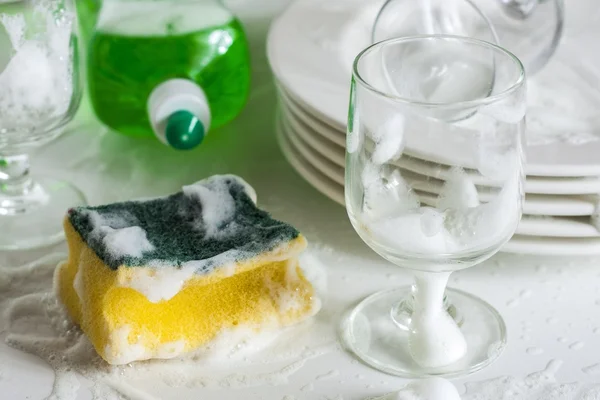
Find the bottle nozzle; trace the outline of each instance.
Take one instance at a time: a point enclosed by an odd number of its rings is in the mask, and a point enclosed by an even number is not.
[[[148,100],[148,115],[155,135],[164,143],[177,150],[190,150],[202,143],[210,128],[211,116],[209,104],[204,91],[193,81],[181,79],[172,79],[162,83],[153,90]]]
[[[175,112],[168,117],[165,133],[165,137],[168,144],[172,147],[179,150],[189,150],[197,146],[203,141],[205,134],[205,128],[201,121],[192,113],[186,110],[182,110]]]

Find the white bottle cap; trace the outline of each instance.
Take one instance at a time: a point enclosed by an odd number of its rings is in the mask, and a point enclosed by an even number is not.
[[[202,88],[192,81],[184,79],[172,79],[162,83],[155,88],[149,97],[147,105],[148,114],[154,132],[160,141],[176,149],[185,150],[191,149],[200,144],[210,128],[211,116],[210,109],[207,98]]]

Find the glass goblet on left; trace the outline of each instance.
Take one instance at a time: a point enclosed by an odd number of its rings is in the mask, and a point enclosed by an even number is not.
[[[0,3],[0,227],[0,250],[23,250],[52,244],[62,240],[62,218],[69,207],[85,204],[85,198],[77,188],[62,180],[49,177],[30,177],[29,151],[55,139],[74,115],[80,103],[82,86],[80,80],[77,27],[73,0],[23,0]]]

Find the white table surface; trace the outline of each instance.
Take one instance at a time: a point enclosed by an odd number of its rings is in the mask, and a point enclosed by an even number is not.
[[[215,173],[233,173],[242,176],[255,187],[261,207],[298,227],[315,247],[321,261],[326,267],[329,275],[324,318],[328,319],[332,339],[342,311],[374,291],[410,283],[409,273],[382,260],[365,246],[353,231],[344,209],[326,198],[301,179],[286,162],[280,152],[274,136],[275,90],[265,57],[264,42],[269,20],[286,5],[284,1],[268,0],[237,0],[233,7],[241,16],[251,40],[254,74],[252,98],[240,117],[226,128],[212,132],[199,149],[186,153],[172,151],[153,140],[141,141],[102,131],[94,124],[69,132],[34,154],[33,162],[34,170],[70,178],[84,190],[93,204],[138,197],[165,194],[177,191],[180,187]],[[508,328],[508,346],[501,358],[489,367],[473,375],[452,381],[461,389],[463,383],[506,375],[521,376],[543,369],[550,360],[561,359],[564,363],[557,376],[558,381],[591,383],[600,382],[600,376],[583,372],[583,368],[600,362],[600,325],[600,260],[523,257],[500,254],[483,265],[452,275],[451,285],[482,297],[496,307],[504,317]],[[380,373],[356,361],[339,347],[309,360],[285,382],[248,388],[158,389],[152,393],[158,399],[315,399],[362,399],[383,394],[398,388],[407,381]],[[54,372],[47,364],[35,357],[10,348],[2,342],[0,346],[0,400],[45,399],[52,387]],[[55,250],[65,250],[63,243],[54,249],[0,255],[1,266],[18,266]],[[77,400],[92,399],[87,382],[82,379],[82,387],[77,396]],[[88,120],[89,111],[85,106],[77,120]],[[584,342],[582,347],[569,348],[576,341]],[[6,334],[0,325],[0,339]],[[526,351],[534,346],[542,350]]]

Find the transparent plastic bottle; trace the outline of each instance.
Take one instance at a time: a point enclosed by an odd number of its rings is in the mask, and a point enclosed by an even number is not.
[[[219,0],[103,0],[96,19],[94,13],[100,0],[80,0],[89,3],[79,7],[79,15],[86,14],[82,26],[84,32],[94,26],[88,45],[87,71],[89,95],[96,116],[111,129],[126,135],[140,137],[155,136],[175,149],[191,149],[200,144],[210,129],[216,128],[234,119],[246,103],[250,85],[250,66],[248,43],[241,24]]]
[[[76,2],[76,8],[81,32],[81,36],[85,43],[89,42],[90,39],[93,33],[100,9],[101,4],[101,0],[80,0]]]

